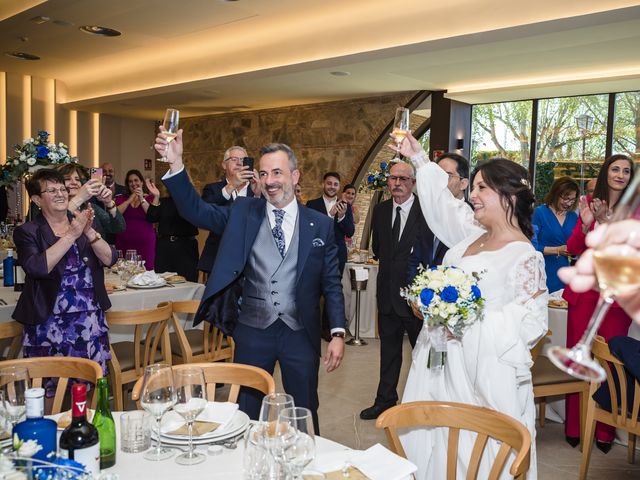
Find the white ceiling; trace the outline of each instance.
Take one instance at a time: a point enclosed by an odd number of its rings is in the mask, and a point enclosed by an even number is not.
[[[277,107],[412,90],[448,90],[448,97],[471,103],[513,99],[640,89],[640,2],[617,0],[536,0],[454,0],[436,2],[432,0],[405,0],[393,5],[387,0],[181,0],[3,0],[0,4],[0,51],[23,51],[43,57],[37,62],[20,61],[0,54],[0,70],[58,79],[58,98],[72,108],[128,116],[157,119],[168,105],[181,109],[183,116]],[[79,25],[102,25],[122,31],[121,37],[101,38],[79,32]],[[44,15],[51,19],[39,25],[29,19]],[[350,72],[350,76],[336,77],[329,73],[337,70]]]

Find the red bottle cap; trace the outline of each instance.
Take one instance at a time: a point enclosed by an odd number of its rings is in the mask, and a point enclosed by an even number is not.
[[[86,385],[82,383],[75,383],[72,387],[72,417],[86,417],[86,406],[87,404],[86,400],[87,396]]]

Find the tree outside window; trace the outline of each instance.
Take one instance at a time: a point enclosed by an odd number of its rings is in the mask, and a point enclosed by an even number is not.
[[[613,153],[619,153],[628,155],[636,161],[640,161],[640,92],[628,92],[616,94],[613,145]]]

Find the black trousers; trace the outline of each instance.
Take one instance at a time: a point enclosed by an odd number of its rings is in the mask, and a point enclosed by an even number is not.
[[[378,330],[380,338],[380,378],[375,401],[375,405],[386,406],[394,405],[398,402],[397,386],[402,364],[403,353],[402,353],[404,334],[407,333],[412,347],[415,347],[423,322],[414,316],[399,316],[395,314],[385,314],[379,313],[378,320]]]
[[[166,272],[177,272],[177,274],[185,277],[188,281],[197,282],[198,278],[197,266],[198,258],[198,246],[196,238],[189,237],[176,237],[173,242],[168,238],[158,238],[156,244],[155,271],[159,273]]]

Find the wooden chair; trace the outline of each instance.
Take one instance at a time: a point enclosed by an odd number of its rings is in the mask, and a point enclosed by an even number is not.
[[[181,324],[180,314],[195,314],[200,303],[198,300],[172,302],[172,322],[174,331],[170,333],[170,340],[173,362],[175,364],[200,362],[233,361],[233,357],[235,344],[230,337],[225,337],[221,331],[204,321],[203,329],[184,329]]]
[[[417,427],[444,427],[449,429],[447,463],[447,480],[455,480],[460,429],[477,433],[469,464],[467,480],[476,479],[488,437],[503,443],[502,444],[492,466],[488,479],[498,479],[512,449],[515,450],[516,456],[508,472],[517,479],[524,480],[529,467],[531,440],[530,433],[522,423],[506,415],[486,408],[466,404],[428,401],[421,401],[397,405],[383,412],[376,421],[376,428],[384,428],[391,449],[397,454],[406,458],[405,452],[398,436],[397,429]]]
[[[180,369],[196,366],[202,368],[204,375],[206,384],[208,401],[214,401],[216,398],[216,384],[230,384],[231,386],[228,397],[226,401],[237,403],[240,387],[249,387],[260,391],[265,394],[275,393],[275,383],[273,378],[269,373],[262,369],[257,367],[241,364],[222,362],[216,363],[199,363],[175,365],[172,367],[174,371]],[[142,387],[143,380],[141,377],[133,387],[131,398],[138,403],[138,408],[140,408],[139,401],[140,391]]]
[[[586,416],[586,398],[589,388],[589,384],[570,375],[560,370],[546,357],[540,355],[544,345],[549,339],[548,337],[553,333],[550,329],[544,338],[542,338],[531,351],[532,359],[534,363],[531,369],[534,395],[534,399],[538,400],[539,408],[539,424],[541,428],[544,427],[546,408],[546,397],[575,393],[579,393],[580,403],[580,422],[581,438],[583,438],[584,428],[584,424]]]
[[[13,359],[0,362],[0,368],[16,366],[25,366],[28,370],[32,388],[38,388],[43,387],[43,379],[57,379],[58,381],[52,406],[50,411],[45,414],[56,414],[61,412],[64,399],[70,379],[84,380],[96,386],[98,379],[103,377],[102,368],[96,361],[75,357],[57,357],[40,357]],[[91,408],[95,408],[97,400],[96,388],[92,388],[89,394]]]
[[[133,341],[111,343],[111,358],[109,366],[115,404],[115,409],[120,411],[124,409],[124,398],[127,398],[127,386],[142,377],[146,366],[155,363],[164,363],[171,364],[171,352],[168,331],[168,323],[171,319],[172,307],[171,302],[162,302],[157,308],[131,311],[107,311],[106,316],[109,326],[135,326]]]
[[[0,358],[3,360],[9,360],[17,358],[22,346],[22,341],[23,329],[21,324],[16,321],[0,322],[0,341],[6,341],[8,345],[6,345],[4,349],[1,350],[3,354],[5,350],[8,346],[7,355]]]
[[[586,480],[595,431],[596,422],[601,422],[628,431],[628,444],[627,461],[632,464],[635,460],[636,436],[640,434],[640,383],[636,380],[633,385],[628,385],[623,363],[611,354],[608,345],[601,336],[596,336],[592,346],[592,352],[595,358],[605,370],[607,383],[612,407],[611,412],[605,410],[598,405],[592,396],[600,386],[600,382],[591,382],[587,406],[585,433],[579,479]],[[620,393],[619,400],[616,391],[616,386],[612,372],[612,365],[616,372]],[[634,400],[633,405],[628,405],[628,389],[634,389]]]

